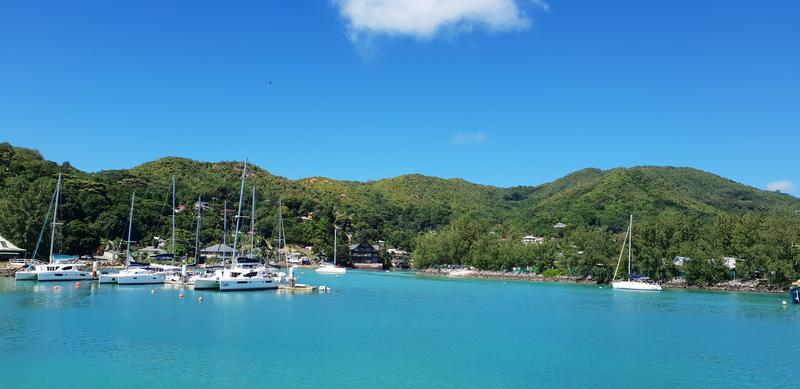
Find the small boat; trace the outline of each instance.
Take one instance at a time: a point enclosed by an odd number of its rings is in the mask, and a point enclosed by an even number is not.
[[[662,290],[661,286],[657,284],[645,276],[634,274],[633,275],[631,266],[632,260],[632,231],[633,215],[630,215],[629,227],[622,245],[622,247],[616,268],[614,274],[612,284],[613,289],[648,291],[658,291]],[[625,249],[626,243],[628,247],[628,272],[626,280],[621,279],[617,281],[616,276]]]
[[[796,304],[800,304],[800,280],[793,282],[790,289],[790,298],[792,302]]]

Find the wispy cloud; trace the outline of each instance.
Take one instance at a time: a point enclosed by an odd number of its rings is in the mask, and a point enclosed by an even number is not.
[[[478,132],[476,133],[460,133],[454,136],[451,140],[451,144],[457,145],[478,144],[484,144],[487,140],[487,135],[483,132]]]
[[[767,184],[767,190],[772,191],[779,191],[783,193],[787,193],[791,194],[795,192],[796,189],[795,184],[788,180],[782,180],[780,181],[771,182]]]
[[[424,40],[431,39],[444,30],[456,32],[469,31],[476,28],[484,28],[490,31],[506,31],[526,29],[530,26],[530,18],[526,10],[532,8],[547,10],[550,6],[542,0],[331,0],[332,4],[336,7],[347,24],[348,37],[352,42],[369,41],[371,37],[378,35],[393,36],[409,36]]]

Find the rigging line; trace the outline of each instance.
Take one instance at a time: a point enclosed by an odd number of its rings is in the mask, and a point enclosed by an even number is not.
[[[56,192],[54,191],[49,208],[48,207],[47,213],[42,226],[33,254],[30,258],[35,260],[38,253],[38,250],[46,229],[47,223],[49,220],[50,213],[56,200]]]

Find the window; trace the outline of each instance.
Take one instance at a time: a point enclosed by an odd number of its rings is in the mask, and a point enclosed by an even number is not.
[[[6,248],[8,247],[5,241],[0,241],[0,246],[4,247],[2,248]]]

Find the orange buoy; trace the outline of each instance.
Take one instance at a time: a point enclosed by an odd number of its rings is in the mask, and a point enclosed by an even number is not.
[[[182,299],[183,298],[185,297],[183,293],[180,293],[178,297]]]
[[[198,298],[198,302],[203,302],[203,297],[201,296],[199,297]]]
[[[80,288],[81,286],[80,282],[76,282],[75,285],[76,288]]]

